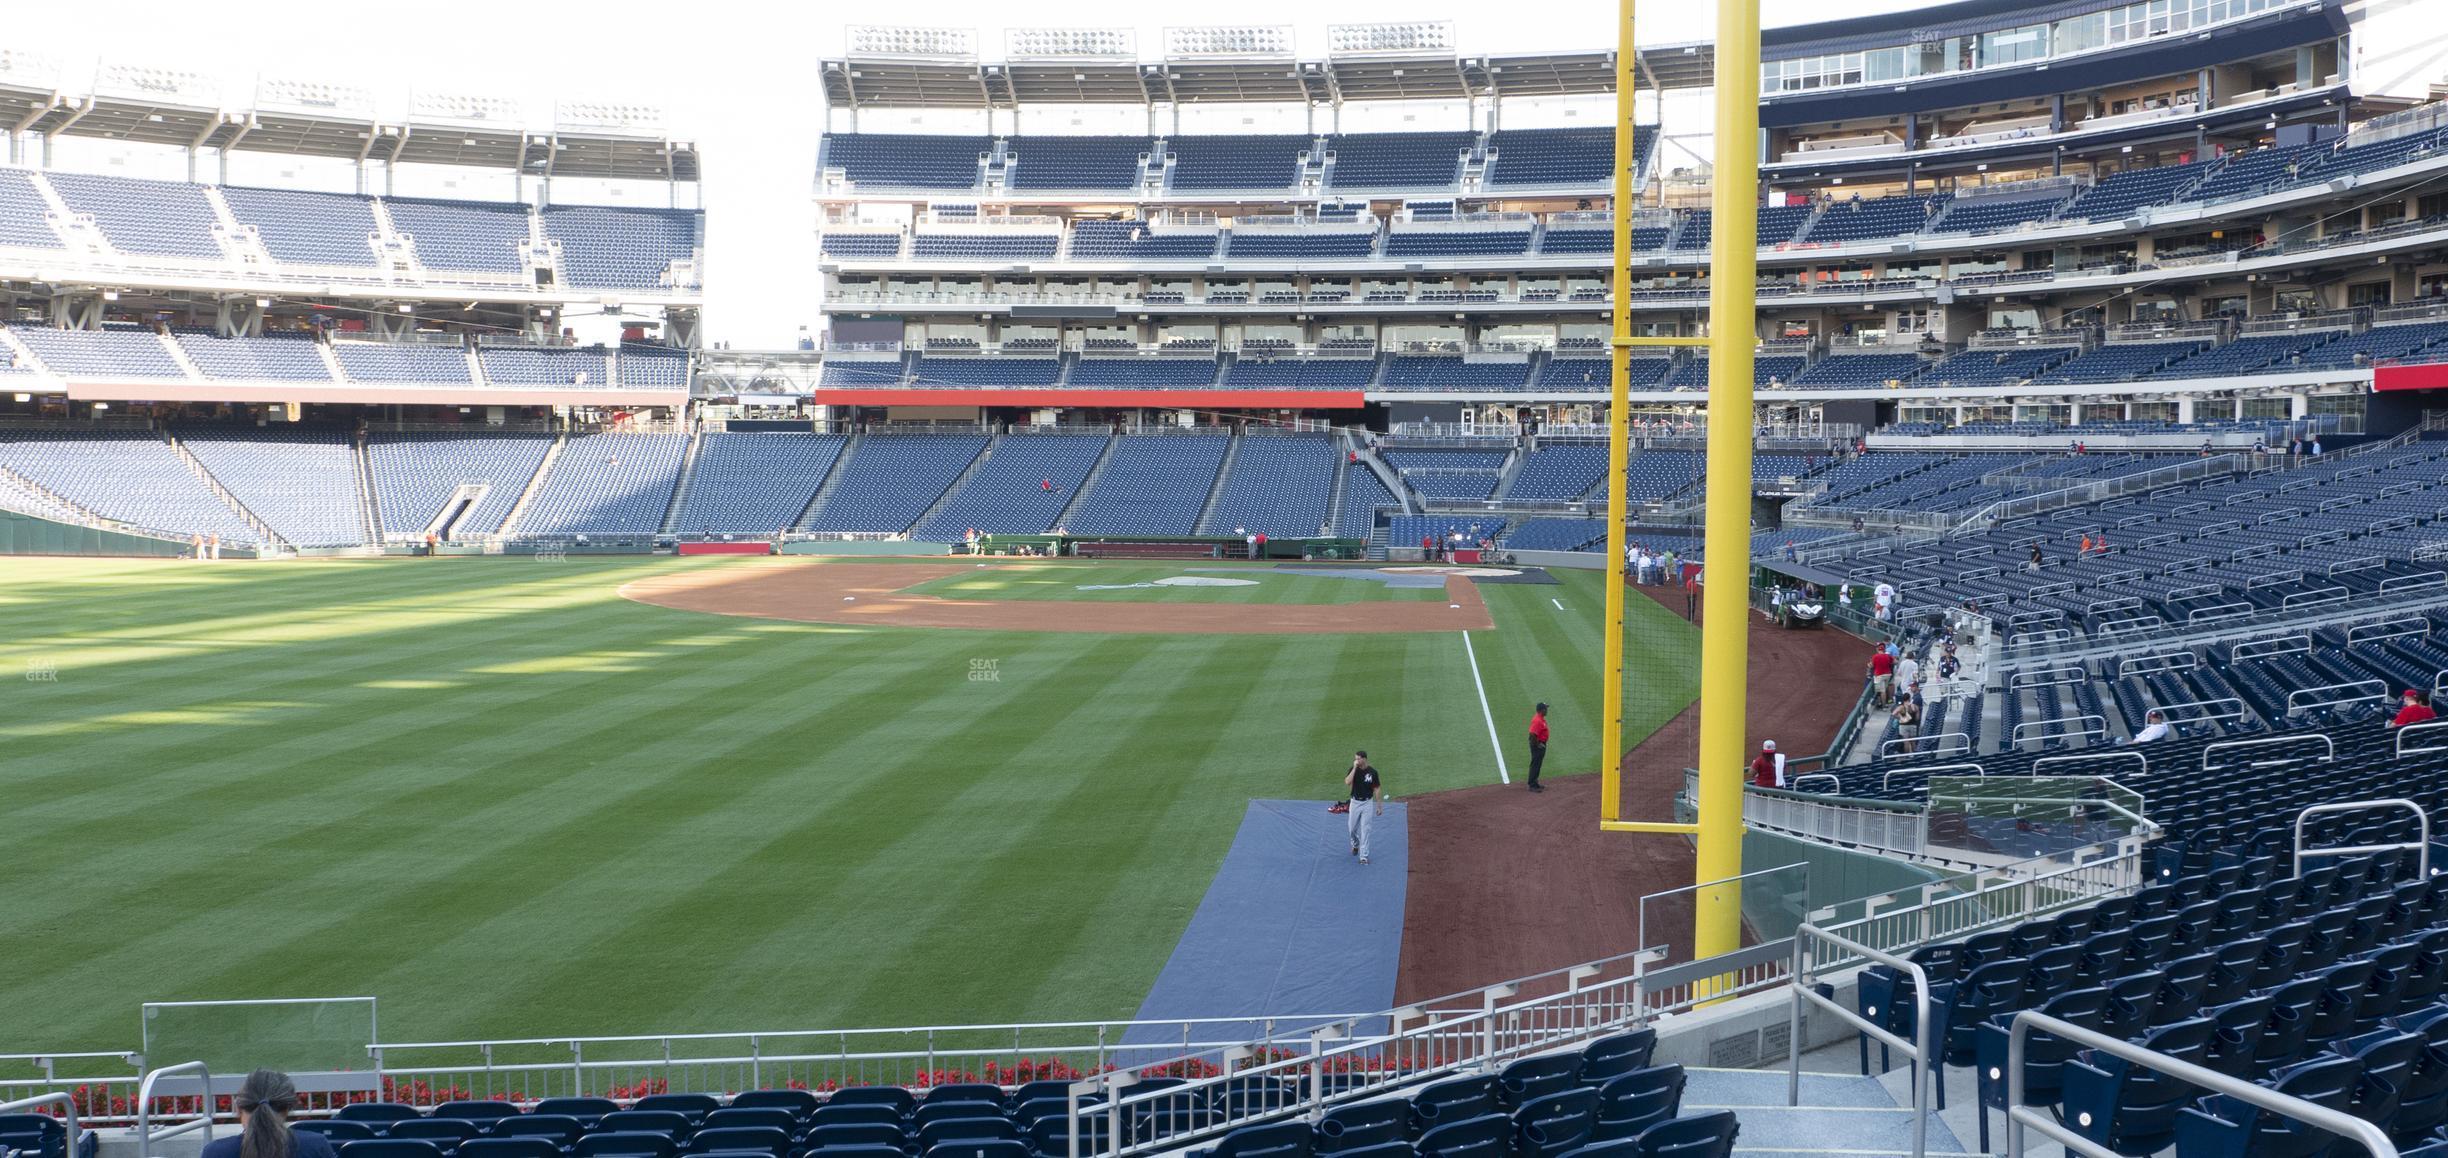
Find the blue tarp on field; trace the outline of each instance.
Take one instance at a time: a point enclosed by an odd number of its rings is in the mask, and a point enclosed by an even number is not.
[[[1143,1022],[1205,1017],[1248,1017],[1249,1023],[1195,1026],[1196,1037],[1207,1042],[1243,1041],[1265,1032],[1257,1018],[1273,1017],[1278,1035],[1299,1015],[1330,1016],[1392,1007],[1402,933],[1408,858],[1406,805],[1391,803],[1374,822],[1370,865],[1362,866],[1350,855],[1344,815],[1327,813],[1327,801],[1252,800],[1231,849],[1137,1016]],[[1125,1038],[1126,1045],[1179,1046],[1181,1030],[1140,1027]],[[1384,1032],[1382,1017],[1356,1027],[1363,1034]]]

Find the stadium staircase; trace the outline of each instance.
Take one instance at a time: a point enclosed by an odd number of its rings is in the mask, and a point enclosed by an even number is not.
[[[155,331],[154,338],[166,351],[171,359],[180,366],[185,375],[191,379],[201,379],[205,377],[181,344]]]
[[[908,530],[924,525],[968,486],[982,467],[994,457],[1002,436],[995,436],[989,440],[977,456],[932,504],[911,521]]]
[[[263,245],[257,232],[251,227],[240,223],[233,214],[220,187],[213,185],[202,185],[201,190],[204,199],[212,210],[216,224],[215,233],[225,252],[251,270],[268,270],[273,264],[272,255]]]
[[[659,528],[659,535],[673,535],[679,516],[691,487],[703,441],[703,432],[693,428],[674,490]]]
[[[567,445],[568,435],[565,430],[556,433],[543,459],[495,534],[495,539],[506,540],[513,537],[520,523],[553,470]],[[470,350],[468,355],[472,361],[474,353]]]
[[[1679,1113],[1685,1115],[1731,1109],[1741,1126],[1733,1154],[1761,1158],[1803,1154],[1864,1158],[1911,1153],[1912,1120],[1905,1067],[1883,1077],[1864,1077],[1848,1072],[1804,1072],[1797,1106],[1786,1105],[1789,1075],[1783,1070],[1718,1069],[1687,1066],[1685,1089]],[[1925,1144],[1929,1158],[1956,1158],[1970,1154],[1953,1127],[1953,1120],[1962,1117],[1966,1131],[1978,1126],[1968,1115],[1972,1099],[1957,1099],[1946,1112],[1932,1113]],[[1848,1042],[1823,1052],[1830,1068],[1853,1061],[1853,1046]]]
[[[1414,514],[1425,513],[1424,508],[1405,479],[1378,455],[1374,449],[1362,449],[1359,453],[1359,461],[1378,476],[1399,504],[1399,514]]]
[[[1510,450],[1506,459],[1499,469],[1499,478],[1489,497],[1489,502],[1500,502],[1508,498],[1511,489],[1526,458],[1518,441]]]
[[[1109,436],[1097,459],[1074,492],[1070,500],[1056,516],[1051,526],[1064,527],[1098,485],[1111,460],[1118,441],[1118,436]]]
[[[49,222],[71,253],[99,259],[115,259],[115,251],[91,217],[73,212],[40,172],[28,173],[29,183],[39,194],[47,207]]]
[[[268,524],[249,509],[182,443],[171,433],[165,430],[160,433],[164,441],[194,475],[260,537],[260,543],[294,553],[296,547],[275,532]]]
[[[1193,522],[1193,534],[1211,533],[1208,526],[1211,520],[1225,481],[1231,471],[1244,437],[1236,434],[1229,438],[1226,451],[1220,463],[1219,469],[1197,519]]]
[[[854,433],[848,439],[833,465],[791,525],[792,530],[803,530],[831,498],[840,480],[846,473],[849,464],[862,445],[863,436]]]
[[[352,465],[359,488],[359,517],[364,529],[363,541],[378,550],[384,539],[376,489],[371,473],[370,452],[366,435],[362,431],[353,436]],[[322,349],[327,360],[333,357],[327,345]]]
[[[1329,519],[1336,518],[1342,508],[1352,447],[1352,442],[1348,435],[1341,435],[1335,441],[1336,459],[1334,464],[1330,492],[1326,509]]]

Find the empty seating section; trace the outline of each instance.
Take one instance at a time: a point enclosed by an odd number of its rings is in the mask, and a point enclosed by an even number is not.
[[[164,345],[160,336],[151,330],[117,325],[94,331],[75,331],[36,326],[15,326],[11,331],[42,366],[63,377],[181,379],[188,377]]]
[[[1605,478],[1608,452],[1607,446],[1591,443],[1547,444],[1524,456],[1507,493],[1510,499],[1557,501],[1580,499]]]
[[[2304,367],[2359,367],[2385,362],[2419,362],[2440,360],[2438,353],[2428,349],[2448,342],[2448,323],[2435,322],[2375,326],[2364,333],[2338,339],[2314,348],[2303,359]]]
[[[897,533],[907,530],[977,458],[988,440],[980,434],[872,434],[861,437],[836,469],[829,494],[821,494],[803,529],[813,532]]]
[[[2307,355],[2315,348],[2342,336],[2345,331],[2331,330],[2300,334],[2246,336],[2224,344],[2210,347],[2166,366],[2153,375],[2160,378],[2211,378],[2249,372],[2268,367],[2274,371],[2288,369],[2299,355]]]
[[[200,185],[50,171],[44,177],[71,212],[90,216],[114,249],[124,254],[212,259],[225,256],[216,235],[217,217]]]
[[[1228,255],[1233,258],[1260,257],[1320,260],[1370,257],[1375,246],[1376,234],[1371,230],[1331,230],[1284,232],[1233,232],[1228,243]]]
[[[2130,380],[2150,375],[2171,363],[2203,348],[2203,344],[2195,341],[2112,343],[2076,356],[2037,379],[2042,384],[2112,382]]]
[[[546,206],[538,216],[546,236],[559,243],[562,276],[570,287],[584,289],[654,289],[674,283],[667,275],[674,263],[690,261],[696,254],[702,217],[697,211],[665,208],[589,206]]]
[[[1212,386],[1218,373],[1218,364],[1211,359],[1174,356],[1146,356],[1113,358],[1083,357],[1072,368],[1069,385],[1108,389],[1173,389],[1202,388]]]
[[[1895,381],[1911,381],[1927,364],[1916,354],[1844,354],[1824,358],[1793,377],[1794,386],[1873,386]]]
[[[1936,209],[1946,204],[1943,198],[1919,195],[1899,195],[1866,200],[1830,203],[1810,225],[1807,235],[1808,241],[1823,244],[1872,239],[1919,232],[1928,224]],[[1764,235],[1761,240],[1763,245],[1771,243]]]
[[[1483,182],[1490,188],[1594,187],[1608,184],[1613,178],[1614,131],[1611,127],[1502,130],[1489,135],[1490,162]],[[1636,149],[1645,157],[1654,139],[1654,126],[1636,126]]]
[[[292,546],[323,547],[359,544],[366,539],[355,501],[359,491],[353,442],[348,434],[335,430],[236,430],[205,427],[175,431],[180,442],[249,510]]]
[[[911,256],[915,259],[982,261],[989,262],[1047,260],[1055,258],[1062,236],[1053,231],[1020,231],[985,227],[969,230],[937,226],[923,229],[912,236]]]
[[[2265,148],[2233,155],[2225,159],[2211,175],[2191,191],[2188,200],[2205,201],[2253,193],[2275,185],[2291,184],[2298,174],[2318,157],[2325,146],[2313,145]]]
[[[1153,149],[1153,141],[1145,137],[1090,136],[1086,137],[1033,137],[1008,139],[1004,147],[1005,185],[1013,189],[1083,191],[1131,191],[1139,186],[1145,158]]]
[[[746,433],[711,432],[701,435],[688,485],[671,528],[679,535],[773,535],[794,526],[821,484],[834,467],[847,441],[845,436],[802,432]]]
[[[65,244],[49,223],[50,208],[35,186],[30,175],[22,170],[0,168],[0,248],[61,249]]]
[[[2028,380],[2064,363],[2078,352],[2079,347],[2059,346],[2010,349],[1967,350],[1944,359],[1920,374],[1916,382],[1921,385],[2006,385]]]
[[[1773,385],[1806,385],[1800,381],[1808,361],[1800,355],[1757,355],[1754,359],[1754,386],[1767,387]],[[1674,390],[1703,390],[1708,386],[1709,358],[1703,350],[1672,365],[1672,369],[1663,379],[1663,388]],[[1840,376],[1835,382],[1851,383],[1852,379]]]
[[[1120,260],[1133,261],[1204,260],[1213,257],[1220,235],[1208,231],[1156,232],[1145,221],[1079,221],[1072,228],[1070,255],[1074,260]]]
[[[886,358],[828,357],[822,362],[819,384],[826,387],[888,386],[901,384],[905,376],[905,366],[899,357]]]
[[[530,216],[525,206],[515,204],[392,198],[384,202],[395,231],[413,240],[415,257],[422,267],[434,270],[516,275],[525,268],[522,253],[529,243]]]
[[[2127,170],[2101,179],[2077,196],[2060,216],[2067,219],[2109,220],[2122,217],[2139,208],[2169,203],[2183,194],[2212,168],[2212,161]]]
[[[1476,392],[1515,392],[1527,389],[1530,364],[1525,360],[1476,360],[1462,356],[1396,355],[1388,361],[1382,383],[1384,390],[1401,390]]]
[[[1118,439],[1095,481],[1064,520],[1064,528],[1073,535],[1187,535],[1196,528],[1232,440],[1224,433],[1125,436]]]
[[[1613,247],[1612,231],[1606,228],[1565,228],[1550,224],[1543,232],[1540,241],[1540,252],[1548,254],[1611,254]],[[1635,250],[1663,248],[1664,234],[1656,235],[1655,244],[1643,244],[1642,230],[1635,230]]]
[[[1532,518],[1514,527],[1500,542],[1510,551],[1577,551],[1603,549],[1607,535],[1607,523],[1600,519],[1556,518]]]
[[[1517,229],[1397,229],[1388,233],[1385,253],[1389,257],[1457,257],[1518,256],[1528,251],[1532,237],[1527,225]]]
[[[172,336],[190,360],[206,378],[238,380],[287,380],[328,382],[332,376],[313,334],[280,334],[257,337],[221,338],[191,331],[179,331]]]
[[[1296,185],[1300,156],[1316,147],[1314,138],[1302,135],[1257,135],[1253,136],[1180,136],[1167,138],[1165,146],[1172,159],[1170,185],[1176,192],[1289,190]]]
[[[332,345],[346,375],[353,381],[451,384],[473,382],[465,350],[461,346],[424,343],[390,343],[335,341]]]
[[[980,183],[981,159],[992,147],[992,141],[985,137],[902,134],[829,134],[823,139],[821,165],[826,168],[839,168],[854,186],[943,190],[972,190]]]
[[[1381,456],[1414,490],[1431,499],[1479,500],[1489,497],[1499,480],[1499,474],[1511,452],[1506,449],[1485,449],[1418,448],[1385,450]]]
[[[973,388],[982,387],[1048,387],[1054,385],[1060,376],[1063,363],[1057,358],[967,357],[919,355],[911,368],[912,384],[933,387]]]
[[[660,529],[670,503],[687,446],[687,436],[675,434],[601,433],[569,438],[514,532],[525,537],[576,534],[651,535]]]
[[[375,502],[385,538],[416,539],[445,511],[462,487],[470,488],[476,498],[448,528],[454,538],[495,534],[540,468],[553,440],[543,433],[491,433],[473,430],[466,432],[375,433],[367,439],[367,460],[375,491]]]
[[[1645,450],[1632,457],[1627,466],[1627,501],[1634,503],[1661,502],[1678,495],[1703,481],[1704,456],[1698,452],[1673,450]],[[1591,497],[1594,502],[1608,497],[1608,488],[1602,485]]]
[[[1459,178],[1462,157],[1474,146],[1477,134],[1465,132],[1346,134],[1330,138],[1326,145],[1332,160],[1328,185],[1333,189],[1354,192],[1420,190],[1443,191],[1454,188]]]
[[[617,384],[624,388],[686,388],[689,381],[690,357],[686,351],[669,347],[633,344],[621,346],[616,372]]]
[[[877,232],[845,233],[828,231],[821,237],[821,246],[824,256],[857,259],[887,259],[900,256],[905,236],[898,232],[883,233]]]
[[[1244,434],[1224,475],[1204,531],[1213,533],[1239,526],[1277,538],[1308,536],[1330,526],[1329,504],[1339,454],[1331,440],[1321,435],[1276,435]],[[1355,477],[1366,470],[1355,466]]]
[[[1334,533],[1339,537],[1354,538],[1367,538],[1371,536],[1378,513],[1389,508],[1399,510],[1401,505],[1376,472],[1364,465],[1352,464],[1344,472],[1344,493],[1335,517]]]
[[[341,194],[225,186],[221,192],[234,220],[254,228],[257,238],[276,261],[303,265],[370,268],[378,264],[374,239],[380,231],[369,199]]]
[[[2008,199],[1955,200],[1947,207],[1942,217],[1931,226],[1931,231],[1939,233],[1984,233],[2004,230],[2047,220],[2052,217],[2065,202],[2064,195]]]
[[[477,351],[485,378],[497,385],[554,386],[603,386],[609,381],[605,356],[601,348],[485,346]]]
[[[1041,533],[1052,529],[1057,519],[1079,494],[1080,486],[1106,449],[1110,439],[1102,435],[1016,434],[997,438],[976,470],[930,517],[910,530],[913,537],[936,541],[958,541],[971,527],[982,533]]]
[[[234,509],[212,492],[158,434],[142,431],[81,431],[71,434],[0,430],[0,466],[97,515],[138,526],[180,534],[218,535],[226,545],[250,545],[260,538]]]
[[[1814,207],[1808,204],[1777,207],[1761,207],[1757,220],[1757,242],[1762,248],[1793,242],[1811,220]],[[1709,241],[1709,232],[1703,229],[1700,239],[1703,246]]]
[[[1374,359],[1338,358],[1254,358],[1244,353],[1225,371],[1224,386],[1236,388],[1290,390],[1360,390],[1366,388],[1376,373],[1377,364]]]

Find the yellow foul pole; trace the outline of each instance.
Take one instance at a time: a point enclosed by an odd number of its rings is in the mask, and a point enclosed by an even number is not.
[[[1759,0],[1720,0],[1716,39],[1712,259],[1709,310],[1710,350],[1700,719],[1697,882],[1730,882],[1742,872],[1747,649],[1756,321],[1756,257],[1760,59]],[[1703,958],[1740,949],[1740,884],[1726,883],[1699,890],[1693,953]]]
[[[1631,229],[1637,158],[1634,121],[1637,74],[1634,41],[1636,0],[1618,0],[1620,9],[1616,71],[1617,110],[1614,131],[1612,321],[1607,555],[1601,749],[1602,822],[1621,819],[1622,703],[1627,495],[1624,482],[1628,466],[1630,422],[1628,388],[1631,325],[1628,298],[1632,250]]]

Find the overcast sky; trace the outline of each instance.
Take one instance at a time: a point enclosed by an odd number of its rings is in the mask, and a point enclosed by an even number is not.
[[[69,91],[85,91],[99,59],[196,71],[219,77],[225,105],[248,106],[260,75],[349,83],[372,90],[385,119],[403,119],[412,89],[496,94],[523,102],[535,127],[547,127],[555,100],[612,100],[661,105],[670,135],[700,143],[706,175],[702,201],[709,214],[707,339],[745,347],[785,344],[801,324],[817,326],[811,206],[816,139],[823,126],[814,63],[842,51],[845,24],[893,21],[902,10],[872,5],[602,0],[580,5],[434,0],[408,7],[319,7],[240,1],[215,7],[155,0],[125,0],[104,8],[11,2],[7,48],[46,52],[60,61]],[[1249,0],[1209,11],[1133,0],[1068,0],[1040,5],[934,0],[910,22],[978,29],[983,56],[999,58],[1004,25],[1136,27],[1142,57],[1157,56],[1165,24],[1227,23],[1292,25],[1303,57],[1323,57],[1327,23],[1449,19],[1462,53],[1580,49],[1613,42],[1615,4],[1582,1],[1517,4],[1424,0],[1365,6]],[[1647,0],[1638,21],[1643,44],[1709,39],[1716,6],[1703,0]],[[1771,26],[1924,6],[1906,0],[1763,0],[1764,21]],[[234,182],[345,187],[346,175],[292,161],[242,157]],[[63,141],[60,166],[166,177],[184,176],[158,158],[112,156],[109,148]],[[455,173],[455,185],[423,184],[406,192],[508,197],[507,179]],[[2440,80],[2438,22],[2425,20],[2428,47],[2409,71]],[[2355,0],[2407,12],[2448,0]],[[572,188],[563,199],[603,199]],[[1668,124],[1669,132],[1706,129]]]

